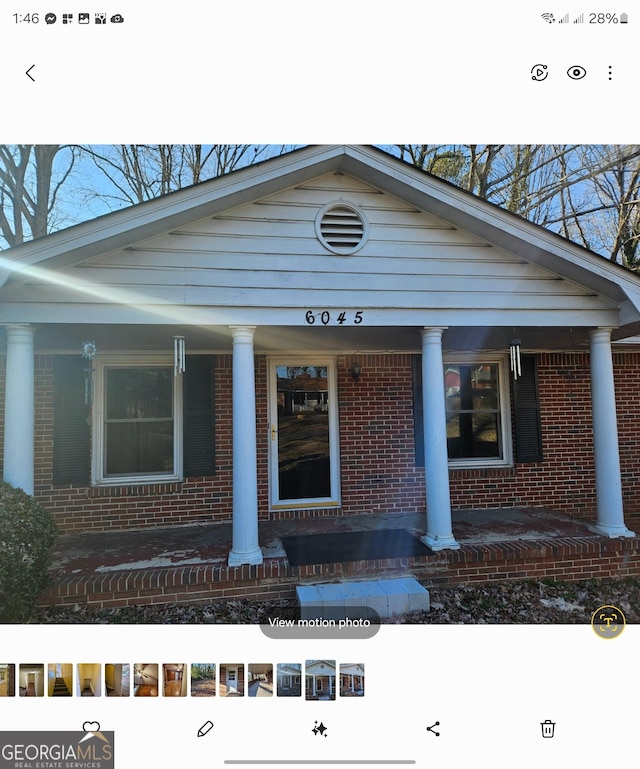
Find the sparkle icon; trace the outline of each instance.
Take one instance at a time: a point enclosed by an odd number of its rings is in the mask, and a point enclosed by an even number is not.
[[[322,736],[327,737],[327,728],[322,722],[318,723],[316,720],[314,723],[314,727],[312,731],[316,737],[319,733]]]

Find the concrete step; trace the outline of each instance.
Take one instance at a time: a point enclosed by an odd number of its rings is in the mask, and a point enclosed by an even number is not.
[[[419,610],[428,611],[430,607],[429,591],[413,578],[409,577],[391,579],[351,582],[328,583],[296,586],[296,592],[302,619],[314,619],[324,616],[323,611],[329,610],[334,611],[344,609],[346,614],[355,607],[365,607],[374,610],[382,619]]]

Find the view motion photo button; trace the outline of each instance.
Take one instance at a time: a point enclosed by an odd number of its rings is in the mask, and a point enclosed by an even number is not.
[[[261,625],[262,632],[268,637],[274,639],[309,639],[313,638],[328,639],[367,639],[372,637],[378,632],[380,621],[378,613],[370,607],[362,606],[340,606],[330,607],[309,604],[301,608],[300,618],[279,617],[275,615]]]

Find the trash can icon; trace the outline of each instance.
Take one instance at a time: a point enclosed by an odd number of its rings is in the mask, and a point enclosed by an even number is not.
[[[543,738],[554,738],[554,733],[555,723],[548,719],[541,723],[542,730],[542,734]]]

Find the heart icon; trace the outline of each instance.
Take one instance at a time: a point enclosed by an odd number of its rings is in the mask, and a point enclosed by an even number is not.
[[[87,721],[83,723],[83,729],[87,732],[100,732],[100,726],[99,722],[91,722]]]

